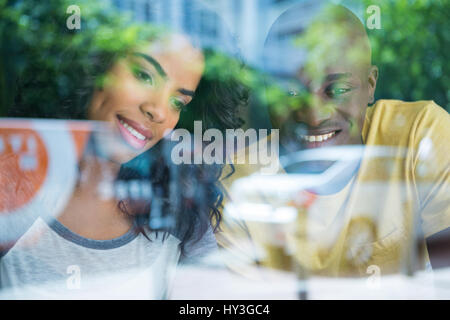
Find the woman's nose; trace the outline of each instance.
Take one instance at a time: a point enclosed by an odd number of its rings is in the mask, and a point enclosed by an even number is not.
[[[142,114],[143,114],[150,120],[157,123],[163,123],[166,119],[168,110],[168,106],[167,104],[144,102],[146,103],[142,103],[139,107]]]

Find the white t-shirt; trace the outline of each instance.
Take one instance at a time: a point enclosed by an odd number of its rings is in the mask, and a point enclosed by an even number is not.
[[[0,260],[0,299],[7,299],[78,299],[125,299],[129,298],[162,299],[169,295],[175,269],[180,259],[179,239],[169,234],[165,239],[162,232],[147,232],[148,239],[142,234],[131,230],[122,236],[111,240],[95,240],[82,237],[72,232],[56,220],[48,222],[39,217],[31,227]],[[185,261],[192,261],[217,249],[217,245],[211,229],[201,240],[193,245],[187,247],[187,254],[183,256]]]

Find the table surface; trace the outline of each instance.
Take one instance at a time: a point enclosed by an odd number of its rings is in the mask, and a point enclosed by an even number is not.
[[[234,274],[225,269],[203,267],[187,267],[178,269],[171,294],[171,299],[193,299],[197,300],[210,299],[237,299],[257,299],[267,300],[288,299],[297,299],[299,288],[302,284],[298,282],[294,273],[276,271],[265,269],[256,269],[251,277]],[[382,276],[377,279],[368,277],[364,278],[335,278],[313,277],[308,279],[303,283],[307,292],[307,299],[419,299],[450,299],[450,268],[430,272],[422,271],[411,277],[400,274]]]

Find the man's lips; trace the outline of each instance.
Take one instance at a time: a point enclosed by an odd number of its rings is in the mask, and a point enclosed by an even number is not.
[[[129,143],[133,148],[139,149],[143,148],[146,144],[152,137],[152,133],[149,129],[134,121],[125,117],[117,115],[117,121],[119,129],[125,141]]]
[[[308,148],[312,148],[321,147],[326,145],[333,144],[336,138],[342,130],[333,128],[333,129],[310,130],[304,134],[300,135],[300,139],[306,144]]]

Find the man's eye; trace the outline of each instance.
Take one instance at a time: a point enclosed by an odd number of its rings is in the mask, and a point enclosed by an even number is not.
[[[294,89],[289,89],[288,91],[288,95],[292,97],[295,97],[299,95],[299,91]]]
[[[177,110],[180,111],[186,106],[186,104],[183,100],[179,100],[181,99],[175,97],[171,97],[170,100],[171,105]]]
[[[151,85],[153,84],[153,80],[152,76],[148,73],[138,68],[133,68],[133,73],[138,80]]]
[[[335,98],[333,97],[338,97],[342,95],[351,91],[352,90],[351,88],[343,87],[331,87],[326,90],[326,94],[330,97]]]
[[[290,97],[302,97],[308,94],[309,91],[307,87],[306,87],[301,84],[295,84],[297,85],[289,86],[287,89],[287,95]]]

